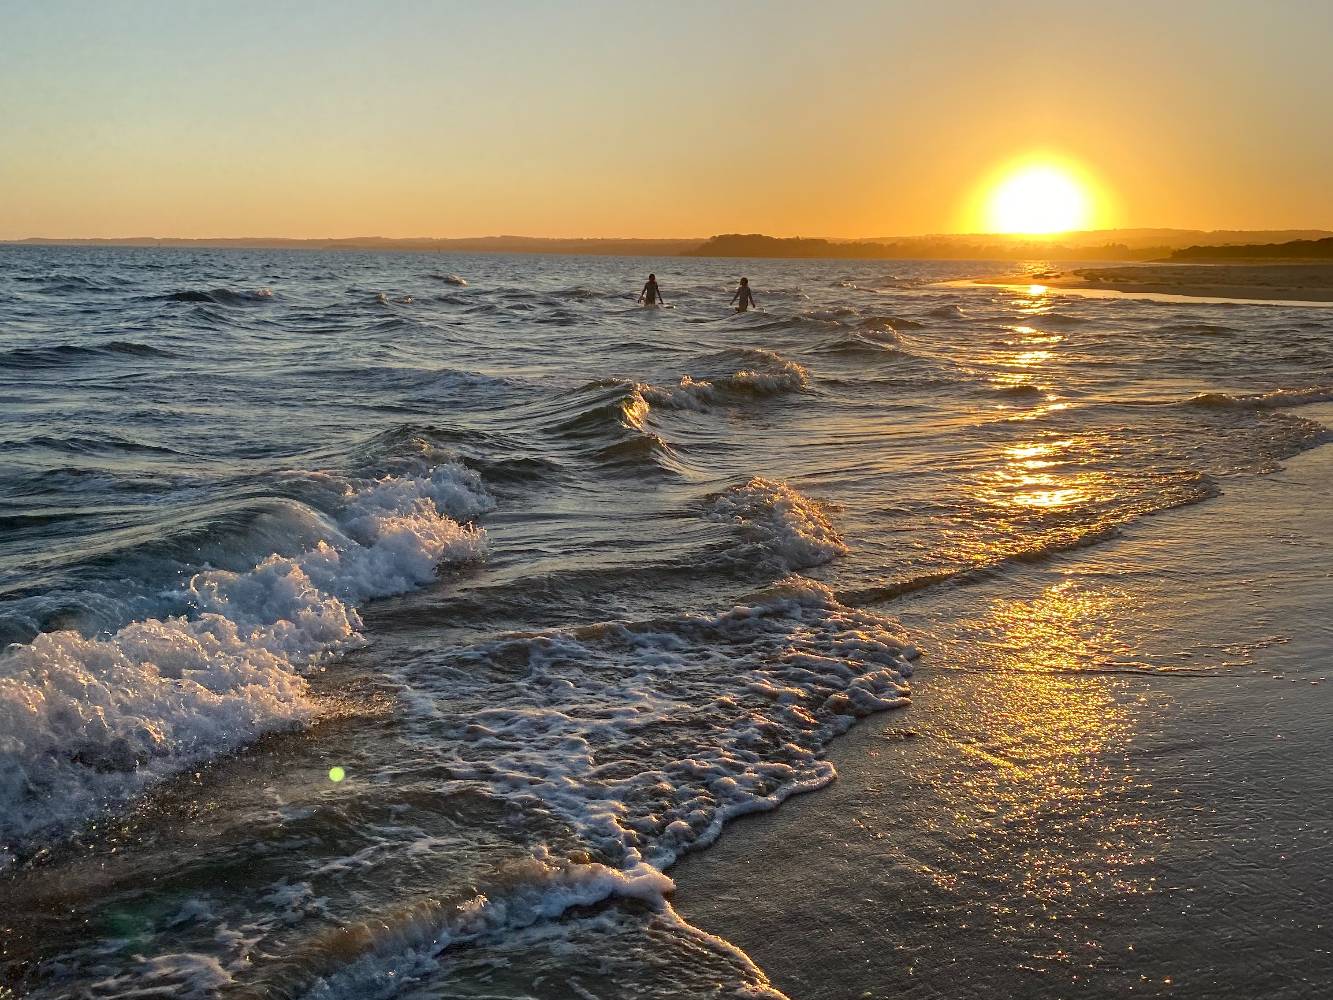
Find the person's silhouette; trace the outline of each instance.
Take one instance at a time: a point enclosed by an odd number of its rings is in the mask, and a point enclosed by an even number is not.
[[[655,275],[651,272],[638,299],[644,305],[650,307],[660,304],[664,304]]]
[[[731,302],[737,306],[737,312],[745,312],[749,307],[753,307],[757,308],[757,303],[749,286],[747,277],[741,277],[740,283],[736,292],[733,296]]]

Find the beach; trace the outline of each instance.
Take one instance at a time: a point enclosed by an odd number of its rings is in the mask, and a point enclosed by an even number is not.
[[[1200,298],[1298,302],[1333,302],[1333,266],[1325,262],[1283,263],[1238,261],[1212,264],[1176,264],[1158,263],[1061,269],[1039,268],[1022,277],[1000,276],[981,279],[985,284],[1011,284],[1017,281],[1031,281],[1052,288],[1079,291],[1097,291],[1130,294],[1171,295]]]
[[[1280,474],[1233,483],[1213,502],[1148,518],[1107,544],[1019,570],[965,592],[924,595],[893,609],[924,651],[910,710],[863,725],[830,750],[840,779],[819,795],[793,800],[777,813],[743,820],[734,837],[677,865],[675,904],[689,919],[743,948],[792,997],[1314,996],[1328,983],[1327,923],[1333,891],[1322,862],[1329,832],[1327,816],[1309,804],[1329,800],[1333,779],[1319,766],[1333,693],[1328,682],[1333,644],[1329,491],[1333,486],[1333,447],[1291,458]],[[1306,407],[1304,415],[1330,421],[1333,407]]]

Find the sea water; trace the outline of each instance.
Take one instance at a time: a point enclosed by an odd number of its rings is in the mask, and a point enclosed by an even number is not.
[[[675,996],[772,990],[742,951],[692,926],[671,908],[671,863],[725,835],[727,821],[832,781],[827,744],[865,715],[907,706],[917,650],[893,614],[905,594],[1001,581],[1009,570],[1113,538],[1135,519],[1198,502],[1325,439],[1325,429],[1286,408],[1333,395],[1333,314],[1299,307],[1083,299],[1021,288],[939,286],[1003,269],[994,263],[791,261],[7,247],[0,251],[0,635],[0,844],[1,980],[23,996]],[[738,316],[726,305],[741,273],[749,277],[761,309]],[[668,308],[641,309],[634,298],[649,269],[657,272]]]

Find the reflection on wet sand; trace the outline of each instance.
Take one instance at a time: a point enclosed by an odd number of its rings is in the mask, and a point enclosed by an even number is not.
[[[949,802],[955,836],[969,845],[932,874],[942,888],[975,881],[990,885],[989,906],[1000,923],[1027,907],[1014,907],[1013,895],[1037,902],[1048,917],[1067,916],[1086,908],[1089,898],[1150,891],[1155,878],[1148,873],[1159,822],[1128,806],[1137,776],[1124,755],[1134,727],[1133,700],[1119,678],[1095,672],[1098,665],[1122,655],[1127,645],[1117,628],[1129,596],[1064,580],[1023,599],[996,598],[943,633],[923,638],[934,662],[994,670],[993,677],[1022,672],[1021,684],[969,678],[960,682],[977,695],[973,719],[960,719],[945,739],[963,763],[940,791]]]

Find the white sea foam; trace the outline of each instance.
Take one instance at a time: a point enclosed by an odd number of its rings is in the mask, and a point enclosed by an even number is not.
[[[650,403],[664,407],[705,411],[719,405],[735,404],[748,399],[801,391],[809,385],[809,374],[803,366],[773,352],[750,351],[766,364],[767,370],[744,368],[729,374],[708,379],[697,379],[686,373],[677,384],[670,386],[637,385],[636,391]]]
[[[172,996],[184,1000],[202,1000],[216,996],[235,981],[233,977],[213,956],[197,953],[174,953],[140,960],[131,971],[104,979],[96,984],[96,995],[122,997]]]
[[[731,488],[715,498],[709,517],[713,520],[733,524],[742,539],[756,550],[754,558],[776,560],[790,569],[807,568],[825,563],[848,551],[847,546],[820,506],[788,485],[757,477],[743,485]]]
[[[591,905],[611,897],[636,898],[658,907],[672,886],[671,879],[649,868],[628,874],[601,864],[570,864],[539,853],[528,862],[505,868],[505,878],[513,884],[504,894],[479,894],[463,904],[423,903],[394,918],[378,920],[367,932],[374,935],[376,947],[339,971],[320,979],[303,995],[312,1000],[354,997],[358,1000],[383,1000],[400,994],[404,985],[438,967],[440,955],[449,948],[499,933],[506,935],[556,917],[573,907]]]
[[[824,586],[794,576],[729,611],[511,635],[465,649],[434,654],[445,668],[415,674],[440,678],[438,696],[424,686],[415,690],[411,708],[428,716],[452,780],[513,804],[515,814],[552,816],[572,830],[589,856],[565,859],[539,844],[530,860],[507,866],[498,881],[464,906],[431,904],[399,916],[376,915],[367,953],[318,984],[311,997],[388,997],[437,966],[442,953],[457,943],[503,934],[610,897],[635,897],[669,916],[667,896],[674,886],[665,871],[682,853],[711,844],[731,817],[775,807],[790,795],[821,787],[836,776],[822,749],[861,716],[905,705],[913,650],[885,616],[841,605]],[[493,661],[526,662],[522,685],[477,680],[467,699],[485,707],[456,715],[460,688],[488,673],[476,668]]]
[[[302,675],[360,639],[357,603],[428,584],[441,563],[479,558],[484,549],[484,532],[461,522],[490,508],[491,502],[475,473],[448,463],[416,474],[348,483],[332,536],[296,556],[270,555],[246,572],[203,569],[188,582],[192,614],[135,622],[108,636],[91,638],[69,631],[48,633],[0,653],[0,868],[10,851],[31,837],[55,833],[135,794],[155,780],[270,731],[301,725],[318,711]]]

